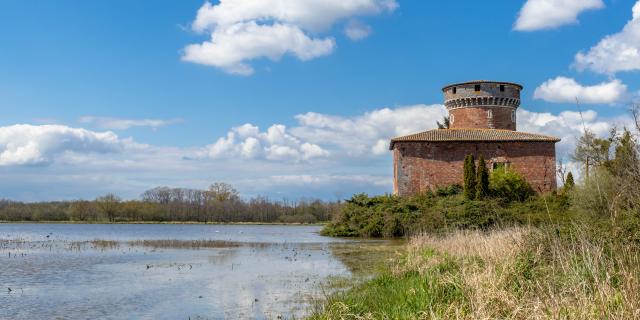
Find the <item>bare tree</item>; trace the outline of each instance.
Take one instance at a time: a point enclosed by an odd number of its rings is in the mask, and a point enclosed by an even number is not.
[[[238,199],[239,195],[238,191],[229,184],[222,182],[216,182],[210,186],[208,191],[214,199],[221,202]]]
[[[107,217],[110,222],[114,222],[117,214],[119,210],[120,198],[113,194],[110,193],[106,195],[96,199],[96,203],[100,211]]]
[[[563,163],[563,159],[559,159],[557,162],[557,165],[556,170],[558,177],[561,179],[563,186],[566,182],[567,168],[565,164]]]
[[[69,207],[69,212],[70,218],[76,221],[87,221],[93,218],[95,208],[93,204],[89,201],[76,201],[71,203]]]

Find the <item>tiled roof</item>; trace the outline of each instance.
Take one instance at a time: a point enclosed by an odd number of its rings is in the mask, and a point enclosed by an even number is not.
[[[561,140],[555,137],[537,134],[509,130],[493,129],[436,129],[410,135],[392,138],[390,146],[392,150],[395,142],[436,142],[459,141],[469,142],[478,141],[496,141],[536,141],[557,142]]]

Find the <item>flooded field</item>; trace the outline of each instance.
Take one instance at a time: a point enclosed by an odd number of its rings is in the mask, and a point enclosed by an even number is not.
[[[314,226],[238,225],[60,225],[38,224],[0,224],[0,319],[258,319],[299,318],[307,314],[313,302],[332,289],[327,285],[330,279],[366,274],[393,254],[395,245],[384,241],[355,241],[323,237],[317,234],[321,227]]]

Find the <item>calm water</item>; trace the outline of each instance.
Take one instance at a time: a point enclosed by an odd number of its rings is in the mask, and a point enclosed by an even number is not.
[[[300,317],[306,314],[314,297],[322,296],[323,285],[330,276],[349,276],[353,267],[345,260],[351,249],[355,252],[375,242],[350,241],[319,236],[320,227],[310,226],[196,225],[84,225],[0,224],[0,319],[268,319]],[[192,240],[220,240],[207,247],[191,247]],[[179,240],[169,243],[152,241],[168,239]]]

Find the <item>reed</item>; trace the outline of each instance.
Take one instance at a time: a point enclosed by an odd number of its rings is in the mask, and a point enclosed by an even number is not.
[[[575,226],[562,231],[551,228],[512,228],[485,232],[475,231],[457,231],[445,236],[420,235],[412,238],[403,257],[386,272],[347,291],[330,296],[324,304],[317,307],[312,319],[568,319],[636,319],[640,317],[640,252],[636,243],[610,238],[595,238],[587,226]]]

